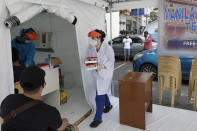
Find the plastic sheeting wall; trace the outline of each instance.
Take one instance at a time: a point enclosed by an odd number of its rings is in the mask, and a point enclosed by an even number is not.
[[[52,57],[59,57],[63,63],[61,67],[62,71],[62,73],[65,77],[65,88],[70,88],[70,86],[74,87],[74,86],[78,87],[82,87],[82,80],[80,68],[79,56],[77,42],[75,27],[70,23],[59,17],[55,15],[47,13],[43,13],[36,16],[32,19],[15,28],[11,28],[11,37],[13,38],[17,35],[19,35],[19,31],[23,28],[27,28],[31,27],[35,29],[38,32],[52,32],[51,44],[52,48],[54,51],[54,53],[37,51],[36,53],[35,60],[36,64],[43,63],[47,60],[44,59],[48,58],[48,54],[51,54]],[[68,79],[72,79],[69,82]]]
[[[30,19],[36,15],[45,8],[45,9],[49,9],[50,12],[53,12],[59,16],[60,16],[66,19],[65,14],[66,13],[71,12],[70,8],[71,9],[75,12],[74,13],[78,20],[77,24],[75,25],[76,29],[77,42],[78,46],[81,71],[82,75],[83,85],[87,101],[91,107],[95,107],[96,83],[95,81],[92,73],[87,71],[85,67],[84,60],[86,58],[87,50],[89,45],[88,42],[88,38],[87,36],[88,32],[96,28],[100,29],[105,30],[105,13],[104,9],[89,5],[84,3],[77,0],[49,0],[51,1],[45,0],[6,0],[7,2],[7,6],[11,15],[18,15],[22,21],[26,21]],[[6,75],[10,76],[4,79],[8,84],[1,88],[9,88],[9,85],[13,84],[12,71],[11,65],[10,67],[6,68],[2,68],[1,71],[3,71],[7,73],[8,74],[0,74],[1,78],[6,76]],[[4,54],[10,58],[2,58],[2,59],[5,63],[5,65],[10,65],[11,61],[11,53],[9,49],[10,48],[3,47],[0,49],[5,51],[4,52],[0,52],[0,56]],[[9,34],[1,33],[2,38],[8,38],[8,42],[1,42],[5,45],[7,43],[9,44],[10,42]],[[3,91],[5,92],[0,92],[0,96],[5,95],[7,95],[11,92],[7,92]],[[1,12],[5,12],[7,8],[3,8]],[[4,31],[5,33],[5,30],[1,29],[1,32]],[[1,1],[0,6],[3,2]],[[12,78],[11,80],[8,78]],[[3,27],[3,22],[2,25]]]

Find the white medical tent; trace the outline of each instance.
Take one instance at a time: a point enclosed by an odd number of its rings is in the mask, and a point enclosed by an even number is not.
[[[68,74],[72,79],[72,86],[75,87],[83,88],[85,92],[80,92],[81,94],[85,94],[86,101],[90,107],[88,108],[95,108],[95,97],[96,93],[95,78],[92,72],[86,70],[84,62],[89,44],[88,43],[88,38],[87,36],[88,32],[94,29],[101,29],[107,32],[105,18],[106,6],[109,11],[114,10],[119,10],[125,8],[137,8],[144,7],[143,1],[144,2],[147,0],[129,1],[130,0],[121,1],[95,0],[0,0],[0,33],[0,58],[1,62],[0,67],[0,102],[8,95],[14,92],[13,73],[11,53],[11,40],[19,34],[19,30],[23,28],[27,28],[32,27],[37,31],[46,32],[52,32],[51,45],[55,53],[45,53],[37,51],[35,59],[36,63],[43,62],[46,57],[50,54],[53,56],[60,57],[64,66],[62,68],[66,78]],[[149,1],[151,7],[157,2]],[[76,17],[78,22],[74,25],[70,24],[75,21]],[[123,5],[126,4],[127,6]]]
[[[106,31],[105,20],[105,7],[109,7],[108,10],[115,10],[136,8],[157,6],[157,0],[112,0],[114,1],[106,0],[1,0],[0,5],[1,5],[0,12],[0,29],[1,33],[0,38],[0,58],[1,62],[0,67],[0,101],[2,101],[8,94],[13,93],[13,75],[11,57],[11,39],[18,33],[19,29],[27,27],[30,25],[36,29],[40,29],[41,31],[56,32],[56,37],[51,41],[56,44],[53,45],[56,51],[56,55],[62,56],[66,55],[67,57],[63,58],[63,63],[66,63],[64,69],[70,71],[73,78],[73,83],[77,86],[83,86],[85,93],[86,99],[89,105],[93,107],[94,103],[95,91],[94,78],[91,72],[87,72],[85,69],[84,60],[86,56],[86,51],[88,47],[88,40],[87,35],[89,31],[97,28]],[[5,21],[10,18],[12,18],[11,22],[6,22],[7,26],[14,26],[22,24],[21,26],[15,28],[11,28],[12,36],[11,37],[10,28],[5,26]],[[77,18],[77,22],[75,26],[71,24],[74,20],[74,16]],[[36,55],[36,59],[39,59],[39,57],[46,57],[41,53]],[[148,4],[144,5],[144,2]],[[71,54],[74,52],[76,54]]]
[[[78,87],[83,87],[86,95],[87,100],[93,99],[95,94],[91,94],[95,89],[93,83],[93,78],[90,72],[87,72],[85,68],[84,62],[86,55],[86,51],[88,47],[88,39],[87,35],[89,31],[96,28],[104,30],[105,26],[104,25],[105,21],[104,17],[105,11],[104,9],[76,0],[24,0],[15,0],[17,1],[9,0],[1,0],[1,25],[0,32],[1,30],[0,40],[1,60],[0,69],[1,79],[0,86],[1,90],[0,101],[9,94],[13,92],[13,78],[11,58],[11,42],[10,29],[4,26],[4,21],[10,17],[8,16],[16,16],[20,22],[21,26],[15,28],[11,28],[12,39],[17,35],[18,35],[18,31],[22,28],[27,28],[30,26],[34,28],[39,31],[48,32],[53,32],[52,43],[52,47],[54,47],[55,53],[51,56],[58,56],[62,58],[63,66],[63,71],[67,72],[71,74],[73,80],[72,84]],[[48,54],[37,52],[36,55],[36,61],[46,58]],[[74,20],[74,16],[77,17],[77,22],[75,26],[71,24]],[[89,101],[88,101],[89,105],[94,105]],[[84,87],[90,87],[89,89]],[[42,13],[45,12],[50,12],[48,13]]]
[[[55,52],[50,55],[62,58],[61,59],[63,64],[62,68],[64,73],[72,75],[72,84],[75,95],[71,92],[71,99],[68,99],[68,106],[60,108],[59,109],[62,115],[71,118],[74,116],[78,118],[73,121],[75,121],[82,115],[75,112],[84,113],[89,109],[95,107],[95,91],[96,93],[94,77],[92,73],[86,70],[84,63],[84,61],[88,47],[88,39],[87,35],[89,31],[97,28],[106,31],[105,18],[105,10],[111,11],[115,11],[119,10],[152,7],[158,7],[159,0],[0,0],[0,79],[0,102],[8,95],[14,92],[14,88],[11,51],[11,39],[16,36],[21,28],[27,28],[30,26],[41,32],[52,32],[51,46]],[[197,114],[195,112],[179,109],[153,105],[153,113],[146,114],[147,120],[146,124],[147,130],[156,131],[196,131],[196,120]],[[97,131],[104,130],[109,131],[139,131],[139,129],[134,128],[122,125],[119,124],[119,106],[117,98],[111,97],[111,102],[113,103],[114,109],[108,114],[103,116],[103,124],[94,130]],[[92,131],[92,129],[88,127],[94,116],[92,115],[84,121],[79,127],[80,130],[85,131]],[[46,58],[49,53],[37,52],[35,60],[39,63],[41,61]],[[11,25],[19,25],[16,27],[9,28],[5,26],[5,21],[7,21],[7,26],[11,27]],[[75,16],[78,22],[74,25],[70,24],[75,20]],[[84,95],[84,100],[79,96]],[[83,106],[87,106],[88,107],[83,109]],[[71,112],[66,112],[68,110]]]

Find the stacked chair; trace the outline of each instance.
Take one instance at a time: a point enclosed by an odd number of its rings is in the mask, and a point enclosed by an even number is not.
[[[158,59],[158,73],[159,91],[159,104],[161,104],[162,100],[163,91],[166,90],[170,91],[171,93],[171,107],[174,107],[175,95],[175,94],[177,90],[178,97],[178,101],[180,104],[181,95],[182,77],[181,69],[181,65],[180,60],[178,56],[159,56]]]
[[[191,69],[190,74],[189,81],[188,96],[188,103],[192,102],[191,101],[192,94],[194,91],[194,99],[193,110],[196,111],[197,109],[197,58],[196,56],[193,60]]]

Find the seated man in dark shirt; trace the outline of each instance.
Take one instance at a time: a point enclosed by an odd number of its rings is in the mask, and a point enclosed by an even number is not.
[[[25,66],[20,65],[19,60],[19,53],[17,49],[18,48],[13,47],[12,50],[12,60],[13,66],[14,78],[14,82],[18,82],[21,74],[22,72],[25,68]]]
[[[59,111],[55,108],[51,106],[46,104],[40,100],[43,89],[45,86],[45,71],[40,68],[36,66],[32,66],[27,68],[22,72],[20,79],[20,84],[24,91],[24,95],[22,94],[13,94],[6,97],[1,104],[0,111],[1,109],[0,117],[4,118],[4,122],[1,127],[2,131],[42,131],[55,130],[62,131],[66,129],[67,129],[69,124],[67,119],[62,120]],[[39,103],[23,111],[19,114],[18,114],[13,118],[6,120],[6,117],[11,111],[16,110],[25,105],[32,102],[33,101],[38,101]],[[77,127],[73,127],[71,131],[75,130],[77,131],[78,129]]]

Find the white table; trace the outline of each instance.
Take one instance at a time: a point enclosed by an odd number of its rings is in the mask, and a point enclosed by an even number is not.
[[[60,94],[59,87],[60,89],[59,82],[59,67],[53,68],[49,68],[49,66],[43,66],[45,67],[41,67],[45,72],[46,74],[45,79],[46,85],[43,90],[42,95],[42,100],[48,104],[54,106],[60,106]]]

